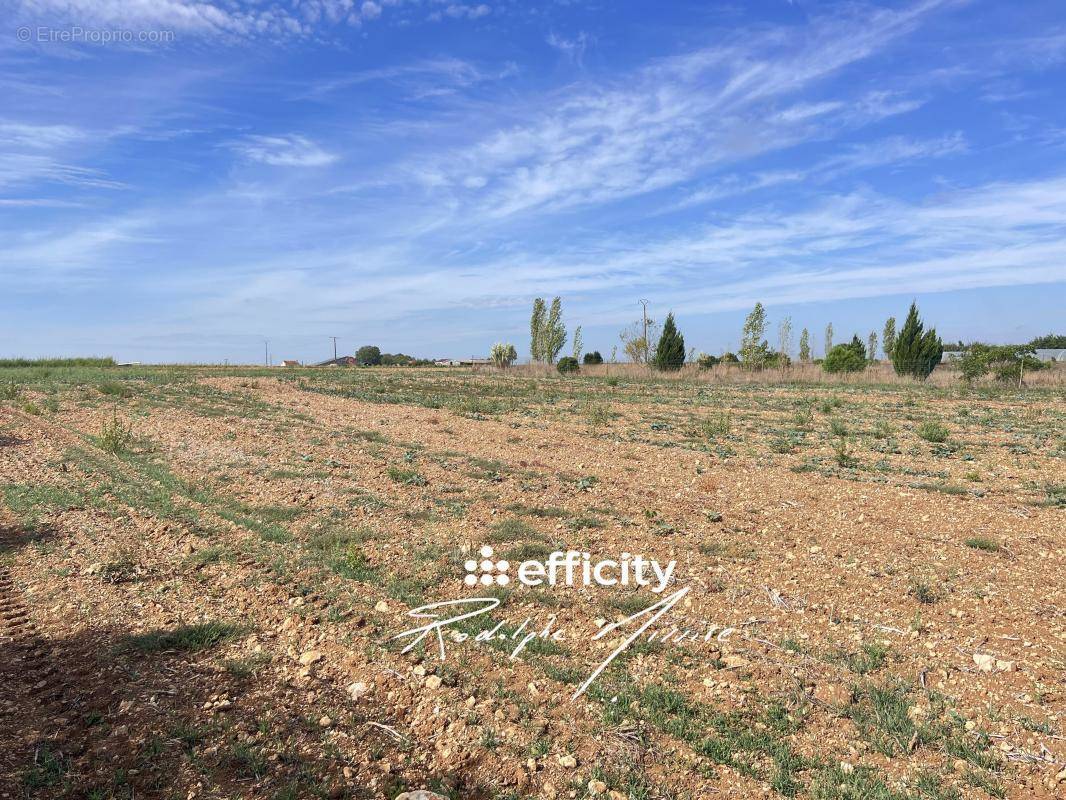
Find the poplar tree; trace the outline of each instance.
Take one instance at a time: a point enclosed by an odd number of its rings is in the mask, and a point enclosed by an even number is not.
[[[544,360],[544,346],[543,339],[544,327],[546,316],[546,308],[544,300],[538,297],[534,300],[530,323],[530,334],[531,338],[530,347],[531,358],[535,361],[539,362]]]
[[[564,346],[567,338],[566,331],[561,315],[561,301],[560,297],[555,297],[552,302],[547,319],[544,324],[542,337],[544,353],[544,358],[549,364],[553,364]]]
[[[758,301],[744,322],[740,351],[741,360],[748,369],[759,369],[765,365],[767,355],[764,337],[766,325],[766,317],[764,307]]]
[[[891,360],[896,338],[896,321],[894,317],[889,317],[886,321],[882,333],[882,344],[884,355]]]

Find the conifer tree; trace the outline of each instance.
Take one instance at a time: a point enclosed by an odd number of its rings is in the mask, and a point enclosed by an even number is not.
[[[905,322],[896,339],[892,352],[892,360],[895,371],[900,375],[911,375],[923,381],[927,378],[940,362],[943,354],[943,344],[934,329],[924,331],[924,325],[919,316],[916,303],[912,302]]]
[[[666,317],[656,350],[655,359],[656,368],[666,371],[674,371],[680,369],[685,360],[685,347],[683,335],[677,330],[673,314],[669,313]]]

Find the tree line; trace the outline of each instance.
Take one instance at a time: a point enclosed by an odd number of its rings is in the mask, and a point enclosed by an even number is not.
[[[766,337],[768,315],[760,301],[744,320],[739,353],[726,353],[720,357],[686,350],[685,340],[671,311],[660,326],[646,316],[621,331],[619,337],[626,357],[633,363],[645,364],[663,371],[677,371],[688,361],[695,361],[700,368],[709,368],[721,363],[734,363],[753,371],[786,366],[792,363],[793,328],[790,316],[779,322],[776,347],[771,346]],[[603,356],[597,351],[582,354],[581,326],[574,329],[571,355],[560,357],[569,336],[563,318],[561,297],[555,297],[549,305],[540,297],[534,299],[530,320],[530,354],[533,362],[554,365],[563,373],[577,371],[580,365],[603,363]],[[925,380],[941,361],[944,347],[934,328],[926,329],[913,302],[902,327],[897,334],[895,317],[888,317],[882,329],[879,343],[898,374]],[[812,359],[810,331],[804,327],[799,336],[799,362],[818,363],[829,373],[859,372],[875,359],[879,341],[877,331],[870,331],[864,341],[856,332],[848,343],[835,344],[833,327],[831,322],[824,331],[824,359]],[[497,366],[508,367],[518,359],[514,344],[501,342],[491,347],[490,358]],[[611,362],[616,360],[617,346],[611,354]]]

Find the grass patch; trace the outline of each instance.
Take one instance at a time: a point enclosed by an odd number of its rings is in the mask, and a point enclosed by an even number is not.
[[[877,642],[868,642],[862,644],[858,652],[839,652],[830,656],[830,660],[843,664],[850,670],[859,675],[866,675],[879,670],[886,664],[889,648]]]
[[[998,552],[1002,549],[999,543],[987,537],[970,537],[965,542],[966,546],[971,548],[988,552]]]
[[[494,524],[487,535],[487,541],[491,543],[508,543],[543,538],[537,530],[521,519],[513,517]]]
[[[427,486],[429,481],[416,470],[400,468],[401,467],[390,466],[387,471],[388,476],[395,482],[403,485],[416,486]]]
[[[245,630],[239,626],[222,622],[211,622],[200,624],[152,631],[142,634],[124,637],[120,645],[119,650],[137,652],[146,654],[171,651],[184,652],[197,652],[214,647],[239,635]]]

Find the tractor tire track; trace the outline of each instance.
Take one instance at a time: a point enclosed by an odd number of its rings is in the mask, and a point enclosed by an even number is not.
[[[0,679],[3,689],[0,695],[0,739],[11,745],[0,749],[0,784],[6,791],[18,789],[21,774],[33,764],[42,748],[58,756],[71,752],[68,728],[71,693],[47,640],[38,629],[7,563],[0,563]],[[22,543],[18,530],[0,516],[0,552],[11,553]]]

